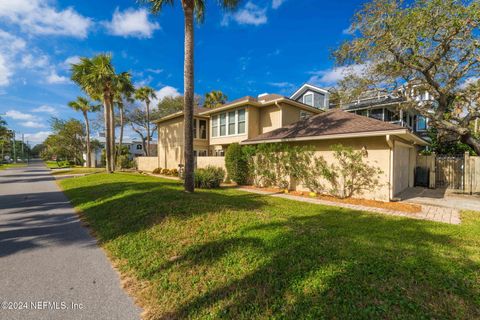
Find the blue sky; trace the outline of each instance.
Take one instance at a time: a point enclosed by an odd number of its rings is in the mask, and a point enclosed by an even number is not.
[[[159,97],[180,94],[183,90],[183,17],[179,0],[174,7],[167,7],[157,16],[153,16],[134,0],[99,0],[95,1],[65,0],[0,0],[0,112],[14,130],[24,134],[31,144],[40,143],[49,133],[48,121],[51,116],[81,118],[78,114],[69,109],[65,104],[83,93],[69,80],[69,64],[82,56],[90,56],[102,52],[111,52],[117,71],[131,71],[136,84],[148,84],[157,90]],[[202,95],[211,90],[221,90],[232,100],[245,95],[257,95],[265,92],[289,95],[305,81],[329,88],[341,77],[341,71],[333,69],[330,52],[349,36],[347,31],[353,14],[364,1],[277,0],[243,1],[235,13],[226,13],[218,8],[217,1],[207,0],[206,21],[196,27],[196,66],[195,93]]]

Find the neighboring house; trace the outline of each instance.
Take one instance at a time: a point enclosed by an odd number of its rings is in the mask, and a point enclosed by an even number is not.
[[[407,101],[404,97],[379,90],[372,90],[364,93],[357,99],[341,105],[342,110],[349,112],[383,121],[397,124],[408,128],[425,138],[426,138],[428,127],[428,120],[413,110],[406,110],[400,106]],[[294,93],[290,98],[313,106],[320,109],[331,109],[339,107],[329,102],[330,93],[326,90],[309,84],[305,84]],[[415,93],[415,99],[419,102],[433,99],[427,92]]]
[[[130,160],[134,159],[141,156],[146,156],[144,151],[142,142],[133,140],[134,141],[126,141],[122,142],[122,145],[127,147],[129,152],[129,156]],[[91,156],[91,163],[96,167],[102,167],[102,152],[104,148],[105,144],[105,139],[103,136],[99,136],[94,138],[102,144],[102,148],[98,148],[92,151]],[[156,141],[152,141],[150,144],[150,152],[151,156],[157,156],[157,152],[158,148]],[[86,153],[84,153],[82,158],[86,161],[87,157]],[[117,146],[119,141],[116,141]]]
[[[228,146],[233,143],[250,144],[283,142],[310,145],[328,161],[333,161],[331,146],[340,143],[365,152],[366,160],[382,170],[380,187],[367,193],[366,198],[388,201],[394,199],[400,192],[414,184],[414,171],[418,149],[429,144],[407,127],[392,123],[362,116],[339,109],[328,110],[329,100],[329,92],[322,89],[314,93],[315,87],[308,85],[289,98],[274,94],[264,94],[257,97],[246,97],[236,100],[214,109],[196,108],[194,114],[194,151],[199,166],[209,164],[224,166],[223,156]],[[184,163],[184,117],[182,111],[157,120],[158,128],[158,167],[172,169]],[[293,187],[303,191],[304,186],[298,185]],[[310,94],[314,94],[309,99],[304,96]]]

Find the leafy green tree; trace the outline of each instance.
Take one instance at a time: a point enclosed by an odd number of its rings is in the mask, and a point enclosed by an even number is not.
[[[85,145],[86,134],[84,125],[79,120],[75,119],[64,120],[56,118],[52,118],[51,123],[51,129],[53,133],[47,137],[43,144],[44,148],[40,156],[46,160],[55,158],[58,160],[67,160],[77,164],[83,164],[83,152]]]
[[[225,157],[225,163],[228,175],[228,178],[240,185],[244,185],[248,182],[249,178],[249,167],[248,160],[245,153],[243,152],[243,148],[238,143],[234,143],[229,145],[226,152]]]
[[[221,91],[212,91],[210,92],[205,94],[205,98],[203,106],[206,108],[214,108],[222,105],[226,103],[228,99],[228,97]]]
[[[151,99],[155,99],[157,98],[155,92],[153,88],[146,86],[145,86],[138,88],[135,92],[135,98],[138,100],[145,102],[146,110],[146,121],[147,129],[146,127],[147,137],[146,136],[147,144],[147,148],[145,151],[147,156],[151,155],[150,154],[150,142],[151,138],[150,129],[150,107]]]
[[[90,136],[90,124],[88,114],[90,112],[98,112],[102,106],[95,104],[91,103],[87,98],[81,97],[77,97],[77,100],[68,103],[69,107],[70,107],[76,111],[80,111],[84,117],[86,132],[86,163],[87,167],[91,167],[91,157]]]
[[[185,125],[184,138],[185,170],[184,175],[184,187],[186,192],[194,192],[195,185],[194,176],[193,130],[194,102],[194,16],[200,24],[204,19],[205,8],[206,0],[180,0],[184,14],[184,28],[185,32],[184,37],[184,106]],[[172,5],[177,1],[171,0],[138,0],[141,2],[149,5],[152,13],[157,14],[162,10],[165,5]],[[221,0],[220,4],[222,8],[229,10],[236,9],[241,0]]]
[[[126,122],[129,123],[133,131],[137,133],[141,138],[144,154],[147,155],[147,136],[153,136],[157,129],[157,124],[151,124],[147,119],[146,110],[138,107],[134,107],[127,110],[126,115]],[[150,115],[153,119],[161,118],[161,112],[157,109],[153,109]]]
[[[440,131],[445,131],[457,137],[462,142],[470,146],[480,155],[480,139],[472,131],[472,125],[480,116],[480,80],[478,76],[480,69],[480,2],[476,0],[418,0],[411,2],[396,0],[374,0],[364,5],[356,14],[350,29],[354,31],[354,37],[342,45],[334,54],[338,65],[355,72],[347,71],[346,86],[340,85],[346,91],[362,92],[362,88],[384,88],[395,91],[407,99],[406,107],[414,109],[429,120],[431,125]],[[422,92],[428,92],[434,99],[416,100]]]

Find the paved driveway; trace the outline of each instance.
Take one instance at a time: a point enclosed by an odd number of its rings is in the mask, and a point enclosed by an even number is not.
[[[480,195],[472,195],[460,194],[453,191],[439,188],[437,189],[432,189],[417,187],[413,188],[409,188],[400,194],[402,201],[433,206],[449,208],[460,210],[469,210],[480,211]]]
[[[0,319],[129,319],[138,319],[141,311],[121,288],[118,274],[112,268],[103,251],[97,246],[95,241],[80,223],[72,207],[64,195],[58,188],[53,177],[40,161],[26,167],[0,171],[0,301],[3,305],[0,309]],[[22,310],[4,310],[9,308]]]

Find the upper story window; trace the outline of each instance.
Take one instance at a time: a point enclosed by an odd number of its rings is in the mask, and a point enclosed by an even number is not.
[[[303,96],[303,103],[308,105],[313,106],[314,104],[314,97],[313,93],[308,93]]]
[[[426,131],[428,127],[428,122],[426,118],[422,116],[418,115],[420,116],[417,116],[416,127],[416,131]]]
[[[194,139],[207,139],[207,121],[205,120],[198,119],[194,119],[193,129],[193,133]]]
[[[304,111],[300,111],[300,120],[302,120],[308,118],[310,114],[308,112]]]
[[[137,150],[142,150],[142,145],[141,144],[137,144],[136,147]]]
[[[245,109],[241,109],[239,110],[231,111],[219,114],[212,117],[212,137],[226,136],[230,136],[240,134],[244,134],[246,131],[246,116]]]

